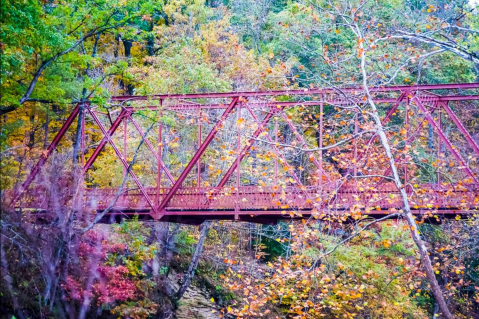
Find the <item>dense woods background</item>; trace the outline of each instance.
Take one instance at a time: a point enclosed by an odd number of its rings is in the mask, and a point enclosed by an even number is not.
[[[75,103],[87,100],[107,107],[109,95],[250,91],[270,89],[360,86],[468,82],[479,82],[479,9],[473,1],[415,0],[326,1],[224,0],[96,0],[74,1],[1,0],[0,11],[1,94],[0,113],[1,191],[18,189],[37,159],[42,155]],[[52,197],[50,216],[40,223],[25,219],[25,213],[9,209],[2,195],[0,318],[34,318],[437,318],[443,312],[426,276],[416,241],[410,234],[418,231],[426,245],[434,274],[448,308],[456,318],[479,318],[479,226],[477,218],[418,224],[414,230],[407,218],[374,222],[359,214],[352,223],[339,218],[288,221],[273,225],[209,221],[198,227],[177,224],[133,221],[110,225],[92,224],[91,212],[79,212],[72,203],[65,205]],[[36,182],[56,194],[85,187],[120,187],[124,171],[108,148],[84,179],[79,178],[79,133],[73,130]],[[432,129],[426,125],[412,150],[397,147],[393,140],[401,133],[394,122],[386,131],[395,152],[402,152],[417,167],[410,183],[435,181],[438,171],[451,180],[463,181],[460,170],[448,160],[436,163],[430,158],[437,146],[431,136]],[[168,114],[159,119],[167,128],[164,160],[172,173],[181,169],[193,155],[190,146],[197,137],[182,115]],[[279,126],[281,144],[294,146],[288,156],[302,180],[317,178],[308,174],[309,154],[295,150],[291,132],[284,124]],[[326,138],[330,146],[350,135],[343,117],[332,106],[324,111],[329,124]],[[272,180],[271,158],[258,156],[242,183],[257,186]],[[316,147],[317,109],[300,109],[288,114],[297,123],[301,123],[312,147]],[[347,181],[344,172],[353,167],[347,151],[332,149],[324,155],[332,175]],[[454,106],[477,142],[479,132],[477,101]],[[220,158],[232,159],[225,154],[207,153],[205,174],[217,179],[223,168]],[[135,164],[143,173],[142,178],[156,182],[146,154],[139,152]],[[368,166],[387,166],[387,157],[379,147]],[[99,131],[87,123],[91,146],[100,140]],[[280,183],[290,183],[286,172],[281,172]],[[141,138],[133,136],[128,142],[133,148]],[[477,169],[475,156],[469,156],[468,164]],[[461,141],[460,133],[450,131],[451,138]]]

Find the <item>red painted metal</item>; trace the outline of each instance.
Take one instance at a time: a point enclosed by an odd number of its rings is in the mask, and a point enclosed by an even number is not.
[[[274,187],[242,186],[238,195],[245,200],[238,202],[231,193],[231,187],[217,188],[202,188],[192,187],[179,189],[174,197],[169,201],[162,214],[162,220],[168,221],[185,222],[192,220],[200,222],[213,219],[246,220],[260,222],[270,222],[284,218],[354,218],[358,210],[353,206],[359,202],[376,208],[367,214],[373,217],[381,217],[396,212],[403,207],[396,186],[392,183],[387,183],[380,188],[373,190],[363,190],[353,186],[344,186],[339,189],[331,188],[308,188],[304,193],[298,192],[297,187],[287,187],[282,194]],[[422,184],[421,189],[425,194],[418,195],[410,189],[407,191],[413,213],[419,215],[428,215],[432,218],[448,214],[452,217],[471,214],[471,209],[478,208],[476,204],[472,207],[463,204],[468,203],[478,203],[479,195],[475,188],[458,185],[450,185],[446,187],[440,187],[436,184]],[[136,214],[147,217],[155,216],[154,212],[140,191],[129,191],[128,194],[122,194],[106,216],[119,213],[124,216],[131,216]],[[108,207],[117,193],[117,189],[85,189],[83,202],[88,203],[87,209],[101,212]],[[40,193],[31,194],[29,205],[38,209],[48,209],[48,203]],[[156,188],[146,188],[147,195],[154,197],[157,192]],[[163,199],[170,189],[161,189],[159,194]],[[321,198],[320,202],[310,201],[311,198]],[[330,196],[333,192],[337,192],[335,196]]]
[[[163,151],[162,136],[162,125],[161,121],[162,111],[161,113],[162,100],[160,100],[160,110],[158,113],[158,121],[159,125],[158,132],[158,156],[161,160],[162,158]],[[161,163],[159,160],[157,163],[157,186],[156,207],[159,207],[160,203],[160,199],[161,179],[161,172],[162,168]]]
[[[324,104],[352,106],[364,104],[362,88],[327,89],[187,94],[173,94],[146,96],[130,96],[112,97],[111,101],[132,101],[131,105],[119,107],[112,112],[104,113],[108,129],[102,123],[92,107],[85,108],[101,130],[103,138],[83,167],[85,173],[98,157],[106,144],[110,143],[126,171],[130,174],[139,189],[128,189],[114,202],[118,189],[85,189],[82,202],[89,206],[85,209],[101,211],[112,205],[111,217],[119,213],[128,216],[136,213],[145,218],[194,223],[209,219],[222,219],[267,222],[291,216],[297,217],[352,216],[355,205],[375,206],[380,210],[372,211],[370,215],[382,216],[401,208],[397,190],[394,185],[384,181],[373,190],[364,190],[347,181],[336,182],[323,168],[322,151],[312,160],[319,172],[319,184],[309,185],[300,181],[278,147],[278,122],[274,126],[274,140],[269,136],[267,126],[273,117],[282,116],[298,141],[304,148],[308,147],[305,138],[283,112],[284,108],[300,106],[320,106],[318,148],[323,147],[323,108]],[[437,156],[441,156],[440,151],[441,145],[445,145],[474,183],[470,185],[451,184],[446,187],[442,183],[418,185],[422,191],[419,197],[411,186],[407,188],[415,214],[434,213],[430,206],[445,214],[468,214],[479,202],[479,184],[473,169],[463,159],[459,149],[453,146],[441,128],[442,119],[434,120],[434,111],[443,109],[465,138],[468,146],[479,156],[479,146],[446,102],[479,100],[479,94],[457,95],[439,95],[430,91],[441,90],[462,90],[479,89],[479,83],[401,86],[371,88],[376,103],[393,103],[382,122],[386,124],[396,113],[402,102],[406,104],[405,126],[408,132],[405,143],[409,144],[421,131],[420,120],[410,121],[420,125],[410,136],[409,101],[415,103],[439,136]],[[199,115],[198,128],[198,149],[176,181],[163,163],[162,126],[158,119],[158,152],[146,137],[139,123],[132,116],[139,110],[155,111],[161,117],[162,112],[182,112],[192,117]],[[240,108],[246,109],[257,126],[244,147],[238,133],[236,157],[216,187],[202,187],[201,174],[201,157],[225,123],[229,114],[236,110],[238,119],[242,116]],[[128,138],[127,121],[131,122],[142,137],[145,144],[154,155],[158,163],[157,182],[154,187],[147,187],[142,184],[129,165],[124,154],[117,148],[112,138],[123,119],[125,126],[123,134],[124,152]],[[241,163],[264,131],[265,142],[270,144],[275,156],[274,169],[274,186],[241,186]],[[79,111],[78,104],[67,121],[21,187],[21,192],[13,197],[15,203],[33,181],[40,168],[57,146]],[[34,188],[26,195],[20,206],[41,209],[47,204],[40,188]],[[225,110],[203,142],[201,118],[204,112],[216,113],[215,109]],[[294,185],[278,187],[278,159],[285,165]],[[184,181],[196,165],[196,187],[183,187]],[[360,150],[355,139],[353,154],[357,164],[366,153]],[[162,185],[162,170],[167,175],[172,187]],[[357,114],[354,118],[354,133],[361,133]],[[145,105],[147,100],[159,100],[160,107]],[[226,186],[231,175],[236,172],[236,183]],[[110,115],[118,111],[118,115],[112,123]],[[82,151],[84,148],[84,128],[82,123]],[[405,166],[404,177],[407,183],[409,172]],[[274,101],[275,97],[286,98],[290,101]],[[253,111],[264,114],[260,120]],[[344,93],[350,93],[354,98],[345,98]],[[231,103],[221,104],[225,99],[232,99]],[[355,176],[361,165],[354,167]],[[332,183],[323,183],[323,176]],[[374,136],[367,144],[374,143]]]
[[[85,172],[89,169],[100,153],[104,147],[108,142],[108,140],[106,136],[104,136],[97,147],[96,148],[91,156],[87,161],[83,169],[84,173]],[[112,136],[115,132],[123,120],[126,113],[122,110],[108,131],[108,136]]]
[[[213,139],[222,125],[224,121],[235,107],[238,101],[239,97],[234,97],[229,106],[215,125],[206,138],[187,166],[182,172],[178,179],[173,185],[164,199],[163,199],[158,208],[158,211],[162,214],[164,209],[175,193],[176,193],[191,170]]]
[[[236,109],[237,115],[237,119],[236,124],[238,133],[237,134],[237,143],[236,152],[237,156],[236,163],[236,197],[235,216],[235,220],[238,220],[238,216],[237,212],[239,211],[240,193],[240,171],[241,167],[240,162],[241,164],[240,156],[239,156],[241,145],[241,132],[240,134],[241,128],[241,103],[239,103],[237,108]]]
[[[17,201],[24,193],[29,187],[34,180],[41,167],[42,167],[53,152],[56,148],[63,137],[73,122],[76,117],[79,113],[81,106],[80,104],[77,104],[63,126],[62,127],[53,140],[34,167],[32,169],[29,175],[18,191],[14,194],[10,205],[15,204]]]
[[[252,102],[248,102],[249,106],[254,109],[268,109],[279,106],[286,107],[292,107],[300,105],[305,106],[317,106],[323,104],[340,105],[351,105],[353,102],[359,105],[366,103],[361,99],[341,99],[333,96],[330,98],[320,98],[310,101],[311,100],[303,101],[304,100],[284,102],[286,101],[272,101]],[[199,104],[190,103],[186,104],[173,104],[164,106],[164,110],[186,110],[209,109],[223,109],[227,108],[228,104]],[[432,96],[428,95],[419,97],[420,100],[426,102],[443,102],[456,101],[479,100],[479,95],[469,95],[439,96]],[[398,98],[379,98],[377,97],[372,100],[377,104],[383,103],[388,104],[397,102]],[[157,110],[158,106],[146,105],[148,106],[130,107],[125,107],[126,110],[133,111],[143,108],[144,109]]]
[[[324,103],[320,103],[320,111],[319,137],[319,141],[318,146],[319,148],[323,148],[323,127]],[[322,168],[323,166],[323,151],[320,151],[319,154],[319,161]],[[322,179],[323,178],[322,171],[320,171],[319,179],[319,183],[321,186],[323,182]]]
[[[276,147],[276,146],[278,143],[278,122],[276,119],[275,124],[275,128],[274,133],[275,139],[275,143],[274,147],[275,151],[275,155],[274,172],[274,185],[278,185],[278,153]],[[252,115],[255,119],[257,123],[257,121],[256,117],[255,117],[253,112],[249,109],[248,109]]]
[[[476,177],[460,154],[456,151],[442,130],[437,124],[431,116],[420,100],[415,97],[413,99],[424,114],[429,123],[435,128],[439,136],[445,144],[446,146],[453,155],[460,163],[463,168],[477,186],[479,186],[479,182]]]
[[[145,135],[143,131],[137,122],[131,115],[130,113],[125,114],[128,118],[133,124],[149,149],[153,154],[159,163],[160,167],[164,170],[168,178],[171,182],[172,183],[176,182],[175,181],[173,177],[164,163],[158,153],[156,153],[153,147],[150,142]]]
[[[199,110],[198,125],[198,149],[201,145],[202,141],[202,124],[201,126],[202,114],[201,109]],[[197,166],[197,187],[201,187],[201,159],[198,159]]]
[[[127,155],[127,148],[128,130],[128,123],[125,119],[124,121],[123,144],[123,156],[126,160],[128,158]],[[126,178],[127,174],[127,169],[124,165],[123,170],[123,178]],[[111,118],[110,121],[111,123]]]
[[[276,159],[280,156],[285,164],[288,165],[286,159],[280,155],[277,144],[278,140],[278,134],[277,130],[278,126],[278,122],[276,120],[275,125],[275,143],[267,133],[265,136],[266,139],[273,147]],[[247,110],[248,110],[256,124],[258,125],[258,129],[261,130],[258,135],[265,132],[265,127],[266,123],[260,122],[248,105],[246,105]],[[298,186],[304,186],[300,180],[294,172],[294,171],[288,168],[288,172]],[[277,160],[275,162],[275,186],[278,186],[277,179],[278,169],[278,165]]]
[[[400,104],[405,98],[407,93],[406,92],[402,92],[398,98],[393,102],[395,102],[394,106],[390,109],[386,115],[381,121],[381,125],[385,125],[396,111]],[[378,137],[376,133],[375,135],[372,136],[367,143],[368,145],[371,143]],[[365,154],[360,154],[358,159],[356,160],[359,161],[360,161],[364,155]]]
[[[279,112],[295,135],[296,139],[300,142],[302,147],[307,148],[308,148],[308,146],[306,142],[302,136],[297,130],[290,120],[284,113],[285,112]],[[317,168],[321,176],[325,176],[328,181],[332,181],[331,180],[327,174],[323,169],[321,165],[314,154],[310,154],[310,158],[311,157],[313,162]]]
[[[80,144],[81,152],[81,167],[83,167],[85,163],[85,113],[83,109],[82,111],[83,115],[82,113],[81,128],[81,146]]]
[[[112,147],[125,168],[127,169],[127,171],[131,176],[143,195],[145,199],[148,203],[155,213],[155,207],[153,203],[142,184],[136,175],[129,166],[127,161],[122,155],[122,154],[113,141],[111,137],[102,124],[98,118],[95,113],[88,108],[88,110],[95,122],[100,128],[103,134],[107,141]]]
[[[111,98],[112,101],[131,101],[163,99],[174,99],[178,100],[183,99],[220,98],[230,98],[238,96],[245,97],[277,96],[292,95],[298,96],[301,95],[324,95],[331,94],[336,95],[341,92],[354,93],[360,93],[364,90],[360,87],[352,87],[350,88],[335,88],[313,89],[290,90],[263,91],[259,92],[255,91],[218,93],[181,94],[167,94],[144,96],[116,96]],[[376,87],[370,88],[371,93],[390,92],[399,91],[397,92],[411,91],[409,92],[429,90],[462,89],[470,89],[479,88],[479,83],[456,83],[454,84],[415,85],[409,86],[398,86]]]
[[[270,120],[274,115],[274,111],[271,110],[270,112],[266,114],[266,115],[261,123],[260,127],[257,128],[253,134],[252,138],[249,139],[246,146],[241,150],[237,156],[237,158],[230,167],[223,177],[219,183],[217,187],[222,187],[226,184],[230,177],[233,173],[238,165],[243,159],[249,151],[261,132],[264,130],[261,128],[268,124]]]
[[[409,147],[408,138],[410,130],[409,115],[409,104],[407,104],[406,107],[405,122],[406,136],[405,147]],[[406,164],[404,168],[404,184],[407,185],[408,183],[408,165]]]
[[[437,142],[437,146],[436,155],[438,159],[440,159],[441,151],[441,139],[438,135]],[[441,108],[438,111],[437,123],[438,127],[442,129],[442,112]],[[436,183],[439,185],[441,183],[441,179],[440,172],[441,171],[437,170],[436,179]],[[445,107],[444,106],[444,104],[441,103],[441,107]]]
[[[447,103],[442,103],[442,107],[453,121],[464,136],[467,141],[471,147],[472,147],[476,154],[477,155],[479,155],[479,147],[472,137],[452,110]]]
[[[356,137],[359,131],[358,128],[358,111],[356,110],[354,117],[354,133]],[[358,149],[357,144],[357,139],[356,139],[353,141],[354,145],[354,153],[353,155],[356,160],[357,158]],[[354,163],[353,172],[354,170],[354,176],[357,176],[357,163]]]
[[[414,134],[409,135],[409,116],[407,113],[406,117],[406,130],[407,128],[406,140],[404,141],[406,146],[411,144],[417,136],[421,131],[422,127],[420,126],[412,133]],[[440,104],[436,103],[435,103],[431,109],[432,110],[426,110],[428,114],[432,116]],[[391,172],[391,168],[390,167],[381,175],[385,176],[389,176]],[[408,176],[407,167],[404,173],[404,178],[406,182],[408,178]],[[395,158],[395,162],[399,162],[401,155],[400,155]],[[409,111],[409,105],[407,105],[407,109],[406,107],[407,112]],[[382,181],[375,186],[377,186],[383,183],[383,181]]]

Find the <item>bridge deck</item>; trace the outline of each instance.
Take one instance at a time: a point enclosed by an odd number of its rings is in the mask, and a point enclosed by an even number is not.
[[[121,192],[117,189],[84,189],[84,209],[99,213],[108,210],[104,218],[104,222],[120,219],[138,214],[140,218],[189,223],[200,223],[205,220],[219,219],[224,220],[240,220],[260,222],[274,222],[278,219],[312,217],[321,218],[335,216],[343,219],[356,218],[364,214],[375,217],[380,217],[396,212],[402,208],[402,202],[394,185],[383,185],[378,189],[370,190],[348,186],[343,186],[338,190],[307,187],[300,188],[293,186],[284,188],[274,187],[242,186],[238,191],[235,187],[209,188],[180,188],[163,211],[156,211],[150,207],[139,190],[125,190]],[[427,184],[414,189],[410,187],[406,188],[414,214],[451,218],[460,215],[469,214],[479,206],[479,192],[475,187],[455,185],[443,188]],[[25,209],[47,210],[53,197],[46,190],[38,190],[27,193],[17,207]],[[170,189],[145,188],[158,207]]]

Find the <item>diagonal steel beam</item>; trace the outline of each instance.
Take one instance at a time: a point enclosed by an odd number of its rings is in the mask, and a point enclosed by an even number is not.
[[[302,147],[306,147],[307,145],[306,141],[304,139],[294,126],[291,121],[285,114],[281,109],[280,113],[281,115],[287,123],[295,135],[296,139],[302,144]],[[313,162],[317,168],[326,178],[330,183],[331,180],[328,174],[324,171],[321,165],[314,154],[310,155],[312,156]]]
[[[237,157],[223,177],[219,183],[217,187],[223,187],[226,183],[235,170],[238,165],[246,155],[259,135],[262,131],[261,125],[253,134],[252,138],[248,141],[247,145],[241,150]],[[273,116],[274,114],[273,112],[269,112],[265,117],[261,123],[263,126],[267,124]]]
[[[245,104],[246,107],[248,111],[253,118],[256,123],[261,131],[266,133],[263,123],[260,122],[254,113],[248,105],[249,104]],[[272,145],[276,156],[281,158],[287,163],[285,159],[281,156],[277,147],[267,132],[265,136],[266,140]],[[303,186],[303,185],[299,179],[293,171],[288,170],[288,172],[292,177],[298,185]]]
[[[81,104],[80,103],[75,106],[72,112],[51,143],[33,168],[25,181],[21,186],[19,191],[14,195],[10,205],[12,205],[21,197],[31,184],[35,178],[41,168],[56,148],[63,137],[71,125],[78,114],[79,114],[80,108],[89,103],[85,103]]]
[[[399,105],[404,99],[408,93],[409,92],[401,92],[401,94],[397,99],[395,102],[394,106],[390,109],[386,115],[381,121],[381,125],[385,125],[389,120],[391,117],[395,112],[399,106]],[[371,143],[377,138],[377,134],[375,134],[368,140],[369,141],[365,144],[368,145]],[[364,152],[359,155],[357,159],[357,163],[361,160],[364,155]]]
[[[405,145],[406,145],[410,144],[421,131],[422,127],[422,122],[425,120],[421,120],[419,126],[405,141]],[[437,109],[439,105],[439,103],[435,103],[431,110],[429,111],[432,116]],[[383,172],[382,176],[388,176],[391,172],[391,167],[388,167],[384,173]],[[375,185],[375,189],[376,188],[384,182],[386,181],[383,179]],[[396,155],[395,161],[398,162],[402,155],[398,155],[397,157]]]
[[[146,200],[153,211],[156,212],[155,207],[153,203],[142,184],[136,175],[131,169],[128,164],[126,160],[111,138],[110,134],[107,131],[99,120],[95,113],[89,108],[87,109],[95,122],[99,127],[104,135],[104,137],[114,150],[116,154],[135,182],[140,190],[140,191]]]
[[[479,182],[476,177],[462,157],[454,148],[450,142],[441,128],[437,124],[431,116],[428,111],[417,97],[414,97],[413,100],[418,106],[424,114],[429,123],[433,126],[440,137],[443,141],[445,145],[453,155],[460,163],[464,168],[466,172],[472,179],[475,184],[479,186]]]
[[[479,155],[479,147],[467,130],[465,128],[461,121],[460,121],[452,110],[448,105],[447,103],[444,103],[442,107],[443,107],[446,112],[450,117],[462,133],[468,142],[471,147],[473,148],[477,155]]]
[[[235,170],[241,162],[248,152],[253,145],[259,135],[264,131],[263,127],[268,124],[271,118],[272,118],[274,114],[271,110],[265,117],[261,123],[259,121],[253,114],[253,117],[258,124],[258,127],[253,134],[252,138],[248,142],[244,148],[239,152],[236,158],[217,186],[217,190],[218,189],[224,186],[227,182]],[[294,175],[295,180],[301,185],[303,184]],[[209,198],[207,202],[212,201]],[[245,104],[249,110],[251,109]]]
[[[153,147],[150,142],[146,137],[144,133],[138,123],[131,115],[131,113],[127,112],[126,115],[127,117],[133,124],[145,142],[147,146],[153,154],[159,163],[161,167],[165,172],[167,176],[173,185],[175,181],[173,177],[164,163],[158,153],[156,153]]]
[[[86,163],[83,168],[83,172],[85,173],[91,166],[98,156],[106,144],[107,144],[108,140],[105,135],[100,142]],[[119,126],[124,118],[126,113],[124,110],[122,110],[110,128],[107,132],[108,136],[112,136]]]
[[[234,97],[228,107],[224,112],[221,117],[217,122],[208,135],[195,154],[172,187],[159,206],[158,209],[159,214],[163,214],[163,212],[168,203],[177,191],[181,186],[183,182],[192,169],[196,164],[219,130],[221,128],[222,124],[231,112],[235,107],[240,97]],[[160,215],[156,217],[161,217]]]

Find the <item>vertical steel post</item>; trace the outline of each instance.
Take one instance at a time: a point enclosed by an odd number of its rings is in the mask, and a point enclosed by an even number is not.
[[[237,114],[237,130],[238,134],[237,139],[237,148],[236,152],[237,156],[236,162],[237,160],[236,167],[236,192],[237,196],[235,214],[235,220],[238,220],[238,215],[240,203],[240,175],[241,155],[240,157],[241,149],[241,134],[240,130],[241,122],[241,104],[240,102],[237,106],[236,110]]]
[[[159,100],[158,121],[159,125],[158,132],[158,146],[157,177],[157,191],[156,202],[157,208],[160,204],[161,180],[161,173],[162,151],[163,147],[162,140],[162,125],[161,121],[162,113],[162,104],[163,100],[161,99]]]
[[[86,113],[83,108],[82,110],[82,114],[81,125],[81,146],[80,144],[81,152],[81,167],[83,167],[85,163],[85,117]]]
[[[277,180],[278,176],[278,154],[275,154],[274,173],[274,186],[277,186],[278,184]],[[277,147],[278,143],[278,121],[276,118],[275,123],[275,129],[274,133],[275,137],[275,147]]]
[[[406,131],[405,146],[406,152],[405,156],[407,156],[407,151],[409,136],[409,101],[407,101],[406,105],[405,124]],[[408,180],[408,165],[407,160],[404,169],[404,184],[407,184]]]
[[[354,141],[354,166],[353,173],[354,171],[354,176],[357,176],[357,138],[355,138]],[[356,109],[354,117],[354,126],[355,124],[354,133],[356,137],[358,133],[358,113]]]
[[[124,123],[124,131],[123,138],[124,136],[123,143],[123,156],[127,161],[127,124],[128,120],[129,119],[125,118]],[[127,170],[125,166],[123,168],[123,178],[125,178],[127,173]]]
[[[438,119],[437,123],[438,127],[442,129],[442,104],[438,109]],[[437,156],[440,161],[441,145],[441,139],[438,134],[437,141]],[[438,166],[437,168],[437,184],[439,187],[440,183],[440,174]],[[439,167],[439,163],[441,162],[436,161],[436,163]]]
[[[320,110],[319,139],[319,143],[318,147],[320,148],[319,155],[319,162],[321,167],[322,167],[323,161],[323,151],[321,150],[323,146],[323,119],[324,107],[324,103],[321,101],[320,106]],[[319,185],[322,186],[323,172],[323,170],[319,170]],[[323,96],[321,94],[321,99],[322,101],[323,100]]]
[[[129,114],[127,114],[127,117],[136,129],[144,141],[144,142],[151,152],[155,157],[159,163],[161,168],[165,173],[166,177],[167,176],[171,183],[174,183],[174,179],[173,177],[161,159],[151,143],[147,138],[145,134],[142,130],[140,126],[133,117]]]
[[[200,148],[202,141],[202,127],[201,123],[202,117],[202,110],[203,109],[199,108],[198,128],[198,149]],[[199,157],[197,164],[197,187],[200,188],[201,186],[201,160]]]

